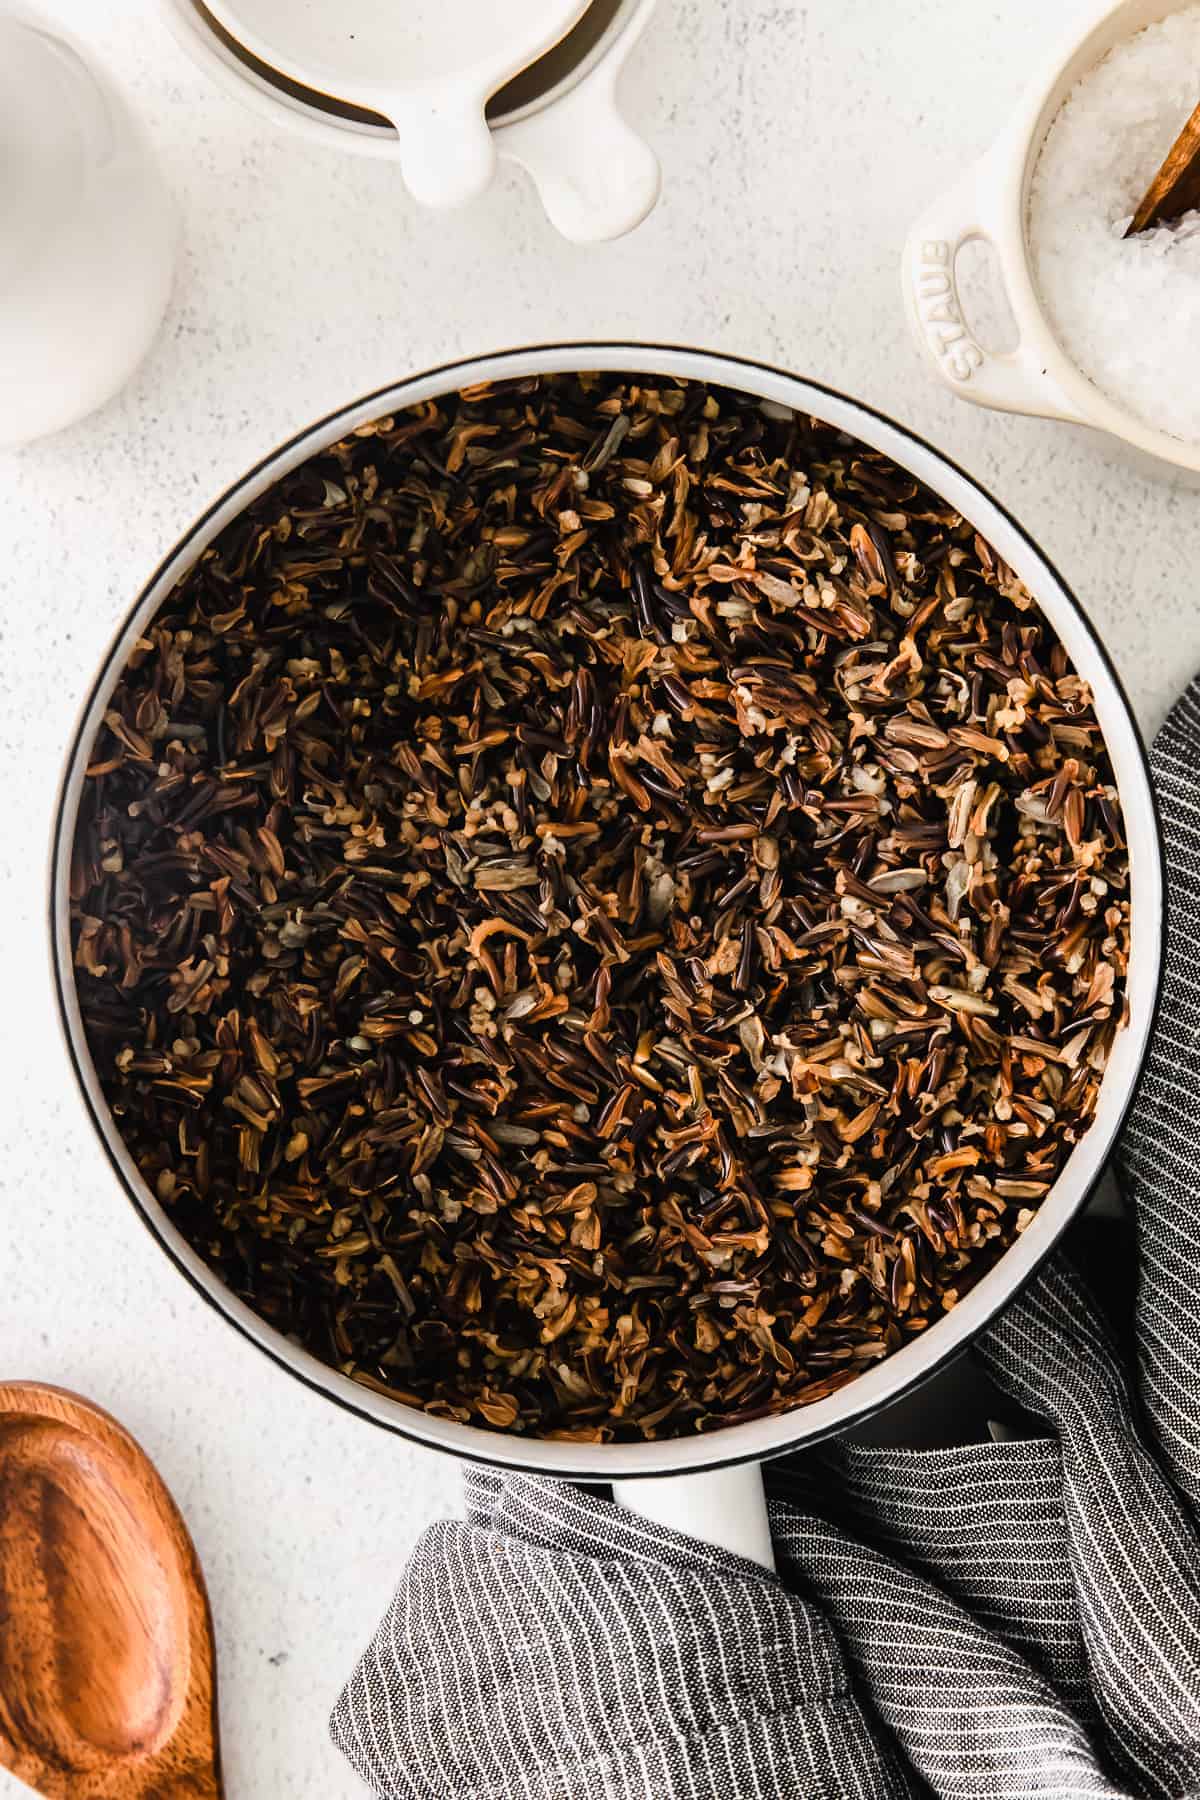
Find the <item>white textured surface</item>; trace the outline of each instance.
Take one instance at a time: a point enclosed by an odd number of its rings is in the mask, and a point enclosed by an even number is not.
[[[990,140],[1043,38],[1076,8],[1040,0],[914,0],[886,9],[875,0],[665,0],[625,81],[625,102],[662,151],[666,181],[660,209],[627,241],[583,251],[553,238],[525,181],[506,172],[486,200],[451,218],[418,216],[391,170],[277,138],[198,77],[147,7],[42,0],[118,73],[148,119],[183,207],[186,240],[170,319],[140,377],[108,411],[61,437],[0,461],[0,766],[4,778],[0,862],[0,1373],[73,1385],[117,1412],[151,1452],[183,1508],[205,1563],[217,1621],[229,1800],[345,1800],[362,1791],[325,1740],[325,1714],[421,1525],[456,1503],[454,1470],[317,1401],[230,1333],[165,1264],[121,1197],[85,1128],[53,1022],[42,948],[43,857],[60,754],[92,669],[139,584],[191,517],[265,449],[330,407],[403,371],[479,349],[552,337],[628,336],[702,344],[778,361],[852,392],[917,427],[994,488],[1058,562],[1104,633],[1148,729],[1200,661],[1200,500],[1126,473],[1102,443],[1051,426],[973,413],[928,381],[906,336],[896,276],[899,245],[910,218]]]

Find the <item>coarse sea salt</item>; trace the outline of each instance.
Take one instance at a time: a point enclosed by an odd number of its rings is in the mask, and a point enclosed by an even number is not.
[[[1117,47],[1076,85],[1054,120],[1037,163],[1030,196],[1029,234],[1035,277],[1050,322],[1063,349],[1104,394],[1143,422],[1186,441],[1200,441],[1200,211],[1127,240],[1123,235],[1144,192],[1200,97],[1200,4],[1153,24]]]

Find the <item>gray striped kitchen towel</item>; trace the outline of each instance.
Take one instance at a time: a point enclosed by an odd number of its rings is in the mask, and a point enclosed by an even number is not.
[[[779,1576],[619,1510],[600,1494],[534,1478],[474,1470],[467,1476],[467,1517],[425,1532],[378,1631],[338,1701],[331,1724],[335,1740],[374,1792],[399,1800],[793,1800],[931,1795],[963,1800],[1200,1795],[1200,1156],[1200,685],[1173,710],[1152,754],[1166,837],[1170,912],[1162,1015],[1119,1162],[1138,1242],[1130,1356],[1070,1264],[1059,1257],[988,1332],[975,1352],[998,1403],[1027,1434],[930,1450],[845,1442],[767,1475]]]

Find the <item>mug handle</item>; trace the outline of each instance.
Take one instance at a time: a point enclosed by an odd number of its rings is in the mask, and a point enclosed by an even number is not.
[[[752,1461],[702,1472],[613,1482],[613,1497],[617,1504],[642,1518],[726,1550],[756,1564],[774,1575],[775,1564],[760,1463]]]
[[[613,56],[601,62],[573,91],[529,117],[504,125],[501,139],[505,153],[523,166],[533,181],[551,223],[566,239],[580,243],[600,242],[618,237],[633,229],[652,210],[661,189],[661,169],[653,149],[621,116],[614,91],[623,56]]]
[[[957,254],[968,241],[981,240],[993,249],[1003,281],[1012,293],[1003,246],[1006,234],[993,224],[1007,210],[1000,186],[1008,171],[1013,148],[1002,138],[951,190],[931,206],[910,231],[903,254],[902,279],[909,321],[917,346],[942,384],[972,404],[1005,412],[1082,424],[1088,423],[1065,398],[1025,335],[1012,352],[987,351],[972,334],[961,300],[956,275]]]

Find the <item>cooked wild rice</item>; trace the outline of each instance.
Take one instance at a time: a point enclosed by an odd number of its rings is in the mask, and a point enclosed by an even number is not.
[[[194,1247],[257,1312],[359,1381],[453,1418],[582,1440],[679,1434],[769,1413],[826,1395],[951,1308],[1028,1221],[1087,1125],[1124,1004],[1129,885],[1117,793],[1087,688],[1022,584],[954,510],[882,456],[816,422],[714,387],[611,374],[519,380],[453,395],[362,429],[286,478],[229,527],[168,599],[132,655],[95,746],[78,827],[73,882],[77,973],[89,1042],[117,1123],[148,1184]]]

